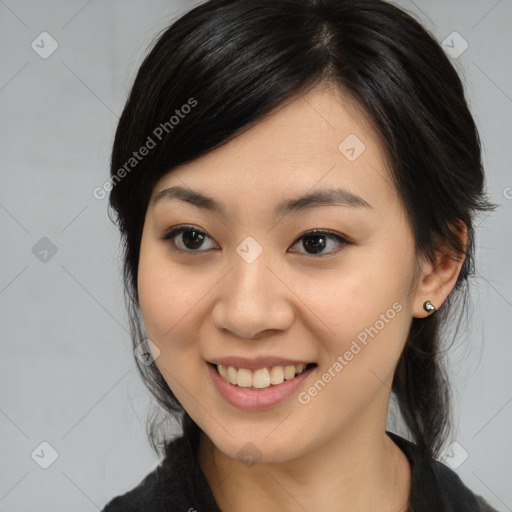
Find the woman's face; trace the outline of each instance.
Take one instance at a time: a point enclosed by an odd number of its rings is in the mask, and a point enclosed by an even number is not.
[[[265,462],[292,460],[335,439],[342,433],[352,438],[383,433],[392,378],[413,317],[426,316],[421,304],[430,297],[420,296],[416,287],[418,276],[411,229],[385,167],[383,148],[359,107],[337,91],[316,87],[214,152],[169,172],[157,183],[148,207],[142,236],[138,280],[140,303],[147,335],[156,348],[156,365],[182,405],[220,451],[232,458]],[[226,370],[237,385],[225,381],[209,362],[223,362],[242,371]],[[172,187],[182,187],[181,197],[164,194],[154,203],[155,196]],[[294,363],[315,363],[295,378]],[[171,228],[186,225],[186,230],[164,240]],[[208,201],[185,200],[192,192],[209,197]],[[326,233],[307,234],[316,229]]]

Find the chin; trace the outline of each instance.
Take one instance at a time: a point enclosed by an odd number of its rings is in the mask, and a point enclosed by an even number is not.
[[[274,427],[270,428],[266,425],[258,429],[252,424],[250,428],[244,427],[237,431],[229,430],[231,436],[221,428],[217,429],[213,433],[209,430],[203,430],[218,450],[228,457],[244,463],[249,467],[258,464],[280,463],[299,457],[304,451],[302,444],[297,441],[303,440],[300,432],[293,432],[271,431],[276,426],[274,421]]]

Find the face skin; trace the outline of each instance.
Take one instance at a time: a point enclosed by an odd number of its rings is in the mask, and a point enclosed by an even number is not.
[[[197,160],[174,169],[157,183],[147,211],[141,244],[138,280],[140,304],[147,335],[160,351],[156,363],[172,391],[203,432],[199,452],[200,463],[217,502],[223,510],[399,510],[406,504],[410,483],[410,469],[404,455],[384,433],[393,375],[413,317],[426,317],[422,304],[429,299],[438,309],[454,286],[462,264],[442,256],[434,264],[415,257],[411,228],[387,170],[383,147],[359,105],[336,89],[320,86],[291,102],[222,147]],[[301,403],[296,393],[282,403],[264,411],[246,411],[227,403],[211,383],[205,361],[229,355],[248,357],[276,355],[318,363],[301,388],[302,395],[343,356],[346,365],[307,403]],[[271,211],[281,201],[330,188],[343,188],[362,197],[372,207],[322,206],[277,217]],[[177,199],[151,202],[160,191],[176,185],[204,193],[225,205],[225,217]],[[204,242],[193,245],[184,233],[167,240],[161,239],[172,227],[188,223],[205,234]],[[314,254],[315,239],[300,236],[316,228],[336,233],[351,243],[341,246],[335,238],[327,238],[319,256]],[[338,147],[352,133],[365,144],[365,150],[351,162]],[[249,264],[235,249],[249,236],[262,247],[262,254]],[[258,449],[257,465],[245,465],[239,452],[249,441]],[[361,349],[349,362],[344,356],[355,339]],[[356,340],[373,325],[366,345]]]

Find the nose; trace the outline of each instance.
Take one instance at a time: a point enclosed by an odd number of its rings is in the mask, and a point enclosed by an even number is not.
[[[294,324],[295,314],[291,299],[294,295],[285,279],[275,270],[269,266],[268,261],[262,255],[250,264],[235,254],[232,269],[219,285],[219,295],[213,310],[212,317],[214,326],[220,330],[226,330],[238,337],[248,339],[258,339],[268,335],[270,331],[284,331]]]

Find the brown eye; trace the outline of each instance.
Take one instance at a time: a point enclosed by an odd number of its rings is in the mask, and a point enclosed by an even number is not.
[[[182,226],[174,228],[161,238],[170,241],[171,249],[178,251],[189,252],[205,252],[203,251],[213,248],[208,246],[206,249],[199,250],[207,239],[213,240],[208,235],[194,226]],[[183,235],[180,238],[179,235]]]
[[[302,247],[306,250],[306,254],[311,255],[317,255],[322,256],[332,254],[338,252],[344,246],[350,243],[346,239],[339,235],[327,231],[315,230],[304,234],[293,244],[296,245],[302,240]],[[323,249],[333,245],[334,245],[334,250],[329,251],[322,253]],[[328,244],[334,239],[335,244]],[[301,252],[295,250],[291,252]]]

